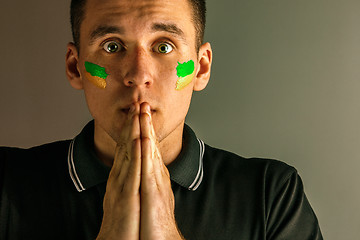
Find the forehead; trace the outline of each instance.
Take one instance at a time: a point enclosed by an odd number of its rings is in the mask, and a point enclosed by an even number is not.
[[[91,31],[91,29],[99,25],[109,24],[121,26],[125,31],[132,32],[140,31],[141,32],[151,28],[154,22],[168,22],[175,24],[185,32],[191,31],[190,34],[194,34],[194,28],[192,20],[192,11],[190,6],[188,0],[87,0],[85,8],[85,17],[83,21],[85,28]]]

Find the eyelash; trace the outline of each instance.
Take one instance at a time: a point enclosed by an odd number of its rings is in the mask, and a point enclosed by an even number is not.
[[[125,48],[123,43],[119,40],[115,39],[108,39],[104,41],[100,44],[101,47],[105,52],[109,54],[113,54],[118,52],[121,51],[126,50],[126,48]],[[119,50],[115,52],[109,52],[105,50],[105,45],[109,43],[110,43],[113,42],[119,45]]]
[[[100,44],[100,46],[106,53],[111,54],[117,53],[122,51],[126,50],[126,48],[122,42],[123,41],[121,41],[117,39],[107,39]],[[171,53],[176,49],[175,45],[166,40],[162,40],[162,41],[157,42],[152,48],[153,51],[159,54],[166,55]],[[109,52],[105,49],[105,45],[113,42],[119,45],[119,49],[115,52]],[[158,52],[158,47],[162,44],[166,44],[170,46],[172,48],[170,52],[166,53],[164,53]]]
[[[157,53],[166,55],[171,53],[176,49],[174,45],[174,44],[171,43],[167,41],[161,41],[157,43],[156,43],[152,49]],[[157,51],[160,49],[158,49],[161,44],[166,44],[170,46],[172,48],[170,52],[166,53],[162,53]]]

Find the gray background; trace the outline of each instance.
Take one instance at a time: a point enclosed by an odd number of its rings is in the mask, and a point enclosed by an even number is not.
[[[214,60],[211,82],[205,91],[195,94],[187,121],[208,144],[232,151],[246,157],[259,156],[279,159],[297,168],[305,184],[305,190],[319,219],[325,239],[334,240],[352,240],[360,238],[360,202],[359,177],[360,109],[360,0],[268,0],[264,1],[226,0],[210,0],[208,4],[208,23],[206,39],[213,44]],[[27,147],[55,140],[73,138],[90,118],[82,92],[71,89],[66,79],[64,61],[67,42],[71,40],[68,11],[70,1],[26,0],[12,0],[1,2],[0,27],[0,68],[1,76],[0,99],[0,145]]]

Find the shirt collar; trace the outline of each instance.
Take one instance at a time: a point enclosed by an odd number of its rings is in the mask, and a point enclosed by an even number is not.
[[[69,173],[76,189],[80,192],[107,181],[111,168],[101,162],[96,155],[94,149],[94,121],[90,121],[83,129],[80,134],[75,137],[70,143],[68,153],[68,163]],[[182,150],[177,158],[172,163],[167,166],[169,171],[171,180],[181,186],[190,190],[195,191],[201,184],[203,177],[203,158],[205,149],[205,145],[203,141],[197,138],[195,134],[189,126],[185,124],[184,126]]]

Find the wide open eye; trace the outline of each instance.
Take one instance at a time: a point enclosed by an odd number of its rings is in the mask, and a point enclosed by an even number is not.
[[[109,41],[107,42],[103,45],[104,50],[109,53],[114,53],[118,52],[121,49],[122,45],[115,41]]]
[[[156,51],[163,54],[167,54],[173,51],[173,46],[171,44],[163,42],[163,43],[158,44],[157,47]]]

